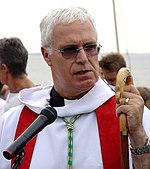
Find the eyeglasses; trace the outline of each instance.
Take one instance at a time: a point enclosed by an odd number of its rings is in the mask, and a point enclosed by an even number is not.
[[[71,59],[76,57],[78,55],[79,51],[83,49],[87,57],[97,56],[98,55],[100,51],[100,47],[103,47],[99,44],[95,43],[93,45],[93,43],[91,44],[86,44],[81,47],[79,47],[75,45],[70,45],[66,46],[61,49],[52,48],[55,49],[53,50],[60,52],[63,57],[67,59]]]

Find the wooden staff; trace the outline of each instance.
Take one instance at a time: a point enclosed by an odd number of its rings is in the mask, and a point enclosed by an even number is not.
[[[127,119],[125,114],[121,114],[119,117],[120,129],[121,147],[121,165],[122,169],[129,169],[129,156],[128,139],[128,132],[127,123]],[[130,72],[127,68],[121,68],[118,72],[116,80],[116,103],[119,104],[121,103],[122,96],[124,91],[124,86],[126,85],[133,84],[133,79]],[[127,97],[125,100],[125,104],[127,104],[129,100]]]

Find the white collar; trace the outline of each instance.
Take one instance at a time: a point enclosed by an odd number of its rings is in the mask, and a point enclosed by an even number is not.
[[[69,105],[68,102],[65,106],[61,107],[53,107],[57,110],[58,116],[62,117],[69,116],[73,116],[73,115],[89,113],[93,111],[105,102],[115,94],[103,81],[104,80],[100,79],[98,81],[92,89],[85,95],[81,98],[77,100],[71,101]]]
[[[67,116],[72,116],[78,114],[82,114],[91,112],[101,105],[105,102],[115,94],[105,83],[101,78],[96,82],[96,83],[94,87],[85,95],[81,98],[72,102],[68,102],[65,106],[61,107],[53,107],[57,110],[58,116],[62,117]],[[22,103],[26,105],[32,110],[39,114],[43,108],[44,108],[50,105],[49,104],[48,100],[50,99],[50,92],[52,88],[52,84],[51,86],[40,86],[28,89],[26,89],[22,90],[19,94],[19,98]]]

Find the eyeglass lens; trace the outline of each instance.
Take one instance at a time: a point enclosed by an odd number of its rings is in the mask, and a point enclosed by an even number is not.
[[[86,45],[81,48],[80,48],[76,46],[69,46],[62,49],[60,51],[63,57],[68,59],[71,58],[75,58],[78,54],[81,49],[84,49],[84,53],[85,52],[87,57],[94,56],[98,55],[98,54],[100,50],[100,45],[98,44],[90,44]]]

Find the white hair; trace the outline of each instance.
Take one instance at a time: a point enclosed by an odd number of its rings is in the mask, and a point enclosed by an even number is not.
[[[82,23],[87,21],[88,20],[92,23],[94,28],[97,34],[97,32],[95,26],[95,25],[94,21],[92,17],[84,8],[76,7],[71,7],[69,8],[59,8],[48,13],[42,20],[40,24],[41,38],[41,46],[45,47],[50,53],[51,51],[51,43],[52,39],[51,39],[53,31],[55,26],[59,24],[68,24],[72,23],[76,21],[80,21]]]

